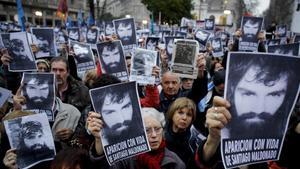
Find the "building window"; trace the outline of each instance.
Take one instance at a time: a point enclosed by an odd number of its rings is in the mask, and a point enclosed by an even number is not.
[[[6,15],[0,15],[0,21],[6,21]]]
[[[46,26],[47,26],[51,27],[52,25],[52,20],[50,19],[46,19]]]
[[[14,16],[12,15],[9,16],[10,20],[10,21],[14,21]]]
[[[30,17],[28,17],[27,21],[31,23],[32,23],[32,18]]]

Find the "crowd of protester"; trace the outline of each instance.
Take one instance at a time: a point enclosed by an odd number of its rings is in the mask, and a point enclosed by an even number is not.
[[[213,57],[211,45],[207,43],[205,50],[199,51],[197,58],[197,66],[198,70],[196,79],[182,78],[170,71],[166,49],[160,45],[156,46],[161,62],[161,67],[153,66],[152,75],[160,79],[160,83],[153,85],[139,86],[140,104],[142,108],[142,115],[149,143],[158,139],[158,145],[151,145],[151,151],[121,161],[111,166],[107,163],[101,143],[100,132],[104,124],[100,114],[94,111],[89,94],[89,89],[101,87],[122,82],[117,77],[101,72],[99,60],[95,51],[97,69],[86,71],[83,77],[77,74],[73,51],[69,49],[67,44],[62,45],[63,52],[57,57],[49,57],[36,60],[37,72],[51,72],[55,74],[56,80],[55,114],[54,121],[50,123],[57,153],[54,160],[40,163],[31,168],[69,169],[110,168],[146,168],[150,169],[167,168],[181,169],[186,168],[190,169],[195,168],[223,168],[220,150],[221,131],[231,119],[231,115],[229,111],[230,103],[222,98],[224,94],[226,59],[229,51],[238,51],[238,39],[244,33],[239,29],[232,33],[233,40],[228,37],[223,57]],[[0,156],[0,168],[17,169],[17,155],[14,149],[10,149],[9,142],[2,122],[6,120],[33,114],[22,110],[22,105],[27,102],[20,92],[22,73],[8,72],[8,65],[13,60],[6,48],[2,48],[0,52],[1,61],[0,80],[1,87],[8,89],[13,93],[12,99],[7,101],[0,109],[1,129]],[[264,168],[275,169],[298,168],[297,154],[300,150],[300,103],[298,99],[292,114],[279,161],[272,161],[246,166],[250,168]],[[265,36],[263,31],[258,36],[259,45],[258,52],[267,52],[263,44]],[[113,35],[108,38],[101,34],[98,41],[112,41],[117,40],[117,36]],[[31,44],[32,52],[36,53],[40,50],[36,44]],[[194,39],[193,29],[189,28],[187,37]],[[218,107],[219,117],[214,118],[215,107]],[[145,38],[141,37],[141,46],[144,46]],[[127,61],[127,67],[129,72],[131,62]],[[270,28],[271,32],[276,36],[275,30]],[[130,60],[131,56],[127,55],[125,60]],[[62,31],[66,32],[65,28],[61,27]]]

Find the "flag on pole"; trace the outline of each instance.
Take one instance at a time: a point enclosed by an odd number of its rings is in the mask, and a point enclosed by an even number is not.
[[[94,1],[93,0],[89,0],[90,12],[89,11],[88,25],[90,26],[95,24],[95,20],[94,9]]]
[[[57,11],[57,16],[65,21],[67,17],[68,9],[67,0],[59,0]]]
[[[66,27],[68,28],[73,27],[72,20],[70,16],[67,17]]]
[[[20,0],[16,0],[18,13],[18,20],[19,24],[21,27],[22,31],[23,31],[27,30],[25,28],[25,18],[23,9],[22,5],[22,1]]]
[[[150,15],[151,17],[151,21],[150,30],[151,34],[154,34],[154,20],[153,11]]]
[[[92,16],[91,12],[89,13],[88,22],[88,26],[90,26],[94,25],[95,21],[93,17]]]
[[[80,9],[77,16],[78,26],[81,27],[82,26],[83,18],[82,13],[82,9]]]

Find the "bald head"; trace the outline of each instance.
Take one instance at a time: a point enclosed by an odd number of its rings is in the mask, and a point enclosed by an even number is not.
[[[180,86],[180,79],[178,75],[171,72],[167,72],[163,74],[161,81],[164,95],[168,98],[170,98],[178,94],[178,93]]]

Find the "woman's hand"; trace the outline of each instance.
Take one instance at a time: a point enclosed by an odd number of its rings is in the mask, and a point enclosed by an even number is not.
[[[100,131],[102,130],[103,126],[103,121],[101,119],[101,115],[99,113],[93,112],[89,112],[86,124],[87,126],[88,131],[96,138],[94,139],[100,139]]]
[[[88,117],[86,123],[87,128],[90,133],[95,137],[95,142],[94,147],[95,145],[96,152],[98,155],[102,155],[103,153],[102,145],[101,141],[100,132],[102,130],[103,126],[103,121],[101,119],[101,115],[99,113],[93,112],[89,112]]]
[[[7,151],[4,158],[3,157],[3,162],[6,167],[10,169],[18,169],[17,162],[16,164],[17,160],[16,149],[11,149]]]
[[[9,64],[12,60],[12,58],[9,54],[7,49],[5,48],[3,49],[1,49],[1,53],[2,53],[1,57],[1,61],[3,64],[4,65],[8,66]]]

